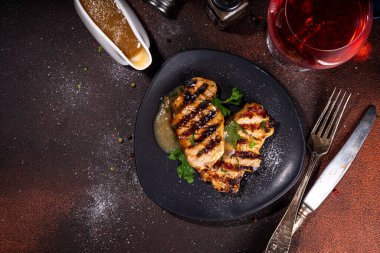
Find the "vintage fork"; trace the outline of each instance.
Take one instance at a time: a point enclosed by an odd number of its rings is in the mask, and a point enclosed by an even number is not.
[[[306,187],[319,159],[328,152],[347,104],[351,96],[351,94],[346,97],[346,91],[340,99],[341,89],[334,98],[336,89],[335,89],[330,97],[328,102],[311,132],[307,145],[311,153],[311,157],[307,171],[289,206],[267,245],[265,252],[268,253],[283,253],[288,252],[291,243],[292,233],[298,209]],[[340,102],[335,106],[339,98]]]

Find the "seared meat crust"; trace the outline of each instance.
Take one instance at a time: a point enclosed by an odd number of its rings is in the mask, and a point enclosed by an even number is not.
[[[201,178],[205,181],[211,182],[214,188],[221,192],[231,192],[235,193],[239,191],[240,186],[240,182],[243,177],[245,172],[253,172],[260,166],[261,162],[260,150],[266,139],[274,133],[274,129],[271,123],[271,119],[265,110],[261,105],[254,103],[247,103],[240,111],[235,114],[231,120],[234,120],[241,128],[238,132],[240,139],[235,147],[226,142],[225,147],[225,151],[221,159],[210,169],[202,171]]]
[[[200,172],[205,168],[213,166],[216,161],[223,155],[224,149],[224,118],[220,111],[210,102],[216,95],[217,89],[215,82],[201,77],[194,77],[184,85],[184,91],[178,95],[176,99],[172,102],[171,107],[173,114],[171,124],[177,135],[180,144],[190,165]]]

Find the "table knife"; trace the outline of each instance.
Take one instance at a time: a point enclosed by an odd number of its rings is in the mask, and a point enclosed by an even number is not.
[[[376,117],[376,107],[372,105],[369,106],[355,130],[338,153],[328,165],[319,177],[304,199],[298,212],[295,224],[293,228],[293,234],[301,225],[309,214],[316,210],[329,195],[347,171],[365,140],[371,128]]]

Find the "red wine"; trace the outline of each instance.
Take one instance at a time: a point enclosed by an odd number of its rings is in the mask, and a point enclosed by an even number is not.
[[[334,67],[347,61],[355,55],[368,37],[372,26],[372,9],[369,0],[271,0],[268,12],[268,29],[270,38],[273,45],[284,57],[302,67],[309,68],[322,69]]]

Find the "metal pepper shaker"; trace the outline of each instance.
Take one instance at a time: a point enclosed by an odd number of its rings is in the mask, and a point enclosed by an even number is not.
[[[205,0],[205,6],[206,12],[211,21],[221,30],[223,30],[227,28],[233,24],[247,13],[248,9],[248,4],[249,4],[248,0]]]
[[[170,16],[170,15],[173,11],[174,8],[176,4],[176,1],[174,0],[143,0],[146,2],[162,13],[166,16]]]

